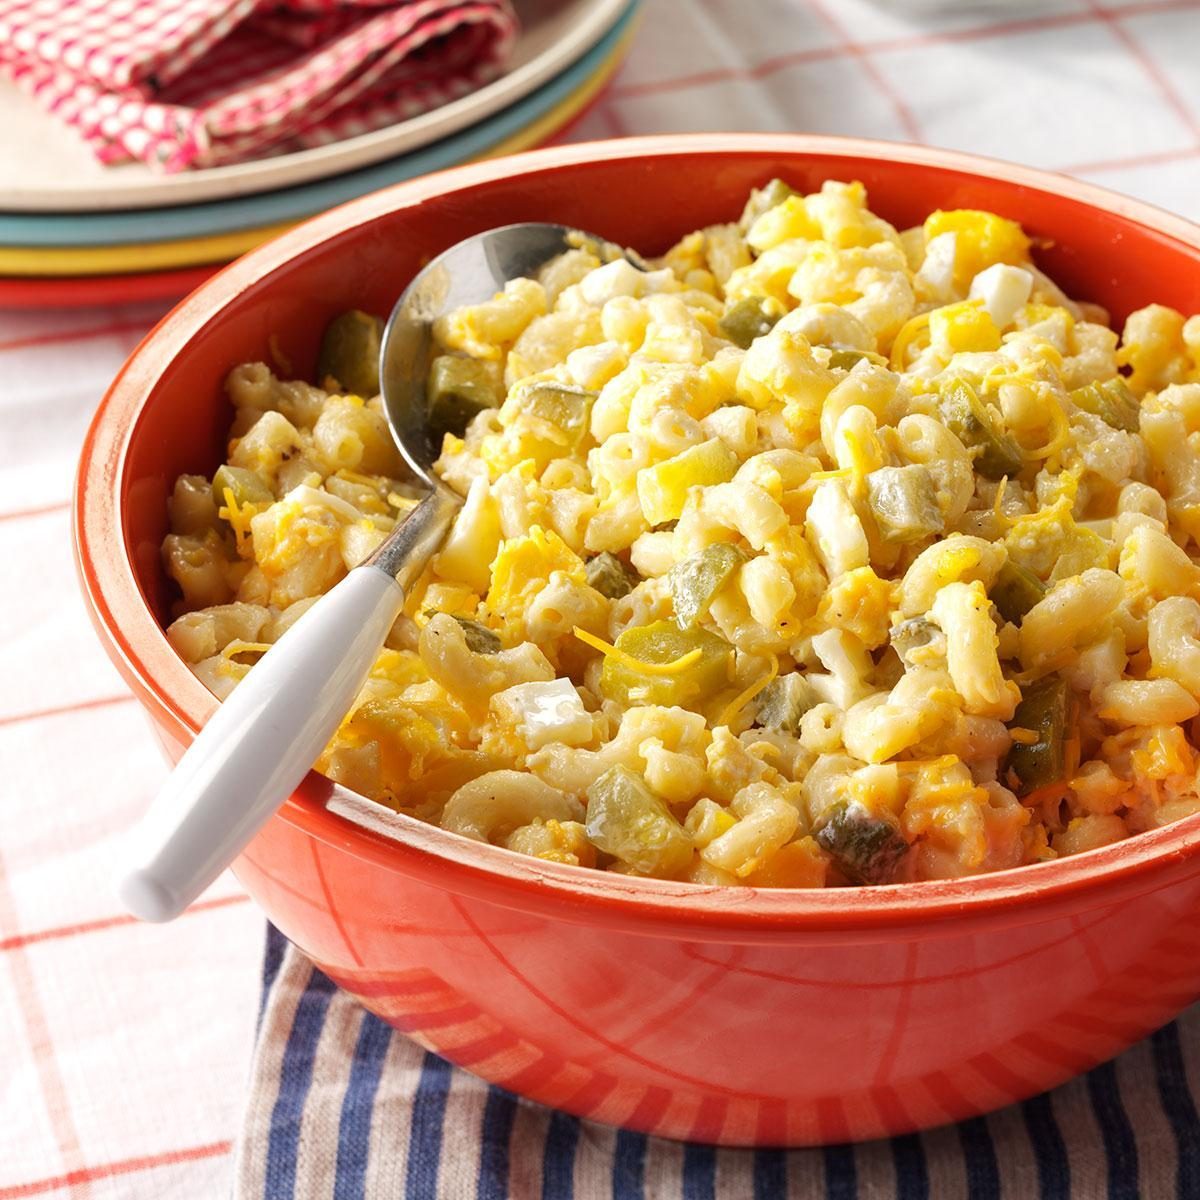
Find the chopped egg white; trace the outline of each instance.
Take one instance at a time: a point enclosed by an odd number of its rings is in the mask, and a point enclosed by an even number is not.
[[[552,743],[573,746],[583,745],[591,739],[593,731],[592,719],[585,709],[575,688],[569,680],[561,678],[549,681],[517,684],[494,695],[491,700],[491,709],[496,716],[512,725],[528,749],[532,751]]]
[[[1023,268],[997,262],[979,273],[973,279],[969,293],[969,299],[979,299],[998,328],[1002,329],[1011,324],[1022,307],[1028,302],[1033,286],[1033,275]]]

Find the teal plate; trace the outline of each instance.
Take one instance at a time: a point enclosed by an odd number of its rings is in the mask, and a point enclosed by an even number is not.
[[[634,0],[609,32],[569,68],[517,103],[472,127],[412,153],[339,176],[273,192],[199,204],[121,212],[54,214],[0,213],[0,244],[12,247],[83,247],[148,243],[210,236],[305,218],[379,188],[466,162],[513,136],[546,115],[601,70],[632,26],[641,0]]]

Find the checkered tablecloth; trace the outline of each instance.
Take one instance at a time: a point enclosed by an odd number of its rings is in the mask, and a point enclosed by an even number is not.
[[[138,926],[120,914],[109,887],[114,838],[145,806],[165,772],[145,723],[95,641],[77,591],[70,556],[67,503],[78,445],[101,390],[160,310],[140,307],[57,314],[0,313],[0,872],[0,1200],[29,1196],[217,1200],[233,1186],[233,1147],[243,1123],[261,991],[264,922],[228,876],[172,927]],[[1200,219],[1200,0],[962,4],[890,0],[649,0],[637,46],[603,103],[571,135],[572,139],[699,129],[817,131],[925,141],[1063,169]],[[1188,1083],[1200,1083],[1200,1036],[1194,1014],[1103,1072],[1040,1104],[1059,1120],[1029,1124],[1029,1130],[1086,1128],[1097,1152],[1073,1159],[1032,1143],[1024,1174],[967,1172],[960,1149],[982,1126],[910,1137],[880,1149],[837,1149],[788,1162],[762,1155],[755,1195],[991,1197],[1036,1195],[1119,1196],[1200,1195],[1200,1128]],[[429,1080],[435,1113],[458,1113],[476,1131],[491,1111],[490,1141],[440,1140],[436,1195],[473,1196],[471,1180],[487,1179],[483,1195],[505,1195],[484,1165],[504,1165],[503,1184],[514,1197],[565,1196],[745,1197],[723,1151],[675,1148],[663,1154],[606,1131],[575,1134],[552,1118],[476,1094],[457,1075]],[[1152,1080],[1145,1108],[1121,1106],[1133,1062]],[[279,975],[269,1016],[278,1019],[283,985],[305,990],[311,979]],[[1027,1115],[1012,1109],[994,1121],[1021,1126]],[[370,1023],[341,1014],[357,1040]],[[565,1137],[573,1147],[568,1174],[559,1155]]]

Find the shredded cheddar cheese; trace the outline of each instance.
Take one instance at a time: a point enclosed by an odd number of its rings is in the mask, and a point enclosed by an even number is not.
[[[1050,406],[1050,419],[1055,431],[1044,445],[1031,449],[1022,448],[1022,454],[1027,461],[1035,461],[1045,459],[1059,452],[1070,442],[1070,430],[1066,416],[1059,402],[1051,395],[1047,394],[1043,398]]]
[[[930,314],[926,312],[910,318],[901,328],[893,341],[889,356],[889,365],[893,371],[904,371],[908,365],[908,351],[923,333],[928,340]]]
[[[645,662],[632,656],[600,638],[576,626],[572,629],[575,637],[604,655],[615,659],[630,669],[657,676],[668,676],[678,674],[690,667],[702,657],[702,651],[698,648],[691,650],[673,661],[661,664]]]
[[[769,667],[766,674],[746,688],[724,707],[717,718],[716,724],[728,726],[740,711],[777,677],[779,665],[778,657],[772,653]]]
[[[232,488],[226,487],[222,492],[226,505],[218,510],[218,516],[228,521],[234,532],[239,555],[243,555],[250,539],[249,521],[258,511],[257,506],[249,502],[239,506]]]
[[[1008,476],[1004,475],[998,483],[995,499],[993,505],[993,513],[998,522],[1005,523],[1011,521],[1002,510],[1002,505],[1007,491],[1008,481]]]

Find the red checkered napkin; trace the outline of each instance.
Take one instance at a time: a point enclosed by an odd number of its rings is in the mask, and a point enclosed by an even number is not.
[[[498,75],[514,41],[518,22],[507,0],[187,0],[0,0],[0,67],[51,112],[78,129],[104,163],[137,159],[168,172],[212,166],[333,141],[411,117],[465,94]]]

